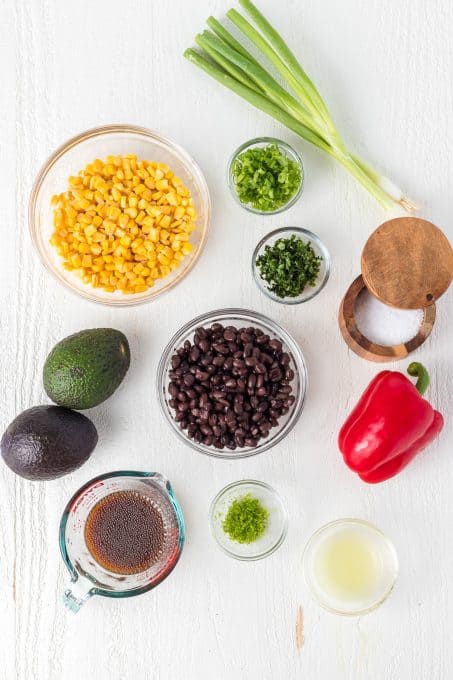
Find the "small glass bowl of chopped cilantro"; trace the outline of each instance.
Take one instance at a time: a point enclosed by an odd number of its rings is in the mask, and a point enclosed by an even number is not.
[[[331,265],[330,255],[326,247],[319,237],[308,230],[297,227],[285,227],[273,231],[263,238],[257,245],[252,257],[252,270],[254,278],[261,291],[274,301],[285,304],[299,304],[315,297],[325,286],[329,277]]]
[[[261,137],[246,142],[237,149],[230,160],[228,168],[228,182],[234,198],[242,207],[255,214],[268,215],[279,213],[293,205],[301,195],[304,182],[304,170],[301,158],[293,148],[283,141],[269,137]]]
[[[212,502],[210,510],[210,523],[212,535],[221,549],[230,556],[240,560],[257,560],[266,557],[272,553],[282,544],[287,532],[287,515],[286,510],[277,492],[266,483],[254,480],[242,480],[228,485],[219,492]]]

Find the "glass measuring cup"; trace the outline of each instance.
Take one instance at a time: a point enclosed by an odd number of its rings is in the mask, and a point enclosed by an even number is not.
[[[76,492],[67,505],[61,518],[59,536],[61,554],[71,577],[71,581],[64,593],[64,603],[72,612],[77,612],[84,603],[94,595],[118,598],[134,596],[144,593],[153,588],[168,576],[175,566],[181,554],[185,532],[182,511],[175,497],[169,481],[162,475],[158,473],[130,471],[116,471],[101,475],[89,481]],[[158,559],[144,571],[131,575],[116,574],[106,569],[96,562],[87,547],[85,540],[85,524],[91,509],[102,499],[112,493],[121,491],[133,491],[145,496],[162,517],[164,529],[164,538],[162,552]]]

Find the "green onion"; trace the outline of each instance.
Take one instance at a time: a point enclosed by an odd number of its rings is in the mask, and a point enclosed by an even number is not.
[[[321,265],[322,258],[316,254],[311,244],[293,234],[290,238],[279,238],[273,245],[266,245],[264,251],[258,258],[256,263],[260,276],[268,285],[268,290],[280,298],[297,297],[309,286],[313,287],[316,285]]]
[[[234,188],[241,203],[263,212],[275,211],[287,204],[296,193],[300,186],[302,180],[301,169],[298,163],[284,154],[276,144],[270,144],[264,147],[252,147],[239,154],[233,161],[231,171],[234,182]]]
[[[240,4],[256,27],[233,8],[226,15],[240,32],[284,80],[284,88],[228,30],[213,17],[208,18],[207,23],[210,30],[204,31],[195,38],[202,54],[190,48],[185,51],[184,56],[215,79],[257,108],[268,114],[307,141],[334,158],[354,176],[384,208],[389,209],[398,205],[410,212],[417,208],[389,179],[380,175],[365,162],[347,149],[318,90],[282,37],[260,12],[251,0],[238,0]]]

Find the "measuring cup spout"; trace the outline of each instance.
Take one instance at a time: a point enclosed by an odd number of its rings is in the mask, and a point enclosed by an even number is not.
[[[95,594],[95,589],[90,581],[77,575],[77,577],[71,581],[69,587],[64,592],[63,597],[63,601],[68,610],[74,613],[78,612],[83,604]]]

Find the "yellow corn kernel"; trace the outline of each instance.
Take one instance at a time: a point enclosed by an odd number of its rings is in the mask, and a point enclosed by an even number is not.
[[[144,211],[140,211],[137,216],[136,215],[135,221],[137,224],[142,225],[144,220],[146,216],[146,214]]]
[[[138,213],[137,209],[134,207],[127,207],[124,209],[124,213],[126,213],[130,218],[135,219]]]
[[[169,258],[165,255],[163,253],[159,253],[157,256],[157,260],[162,264],[164,265],[168,265],[170,262]]]
[[[181,219],[184,216],[185,212],[184,207],[179,205],[179,206],[176,207],[174,213],[174,219],[177,220]]]
[[[128,215],[124,213],[122,213],[119,217],[118,219],[118,223],[121,228],[125,228],[128,226],[129,220],[130,219]]]

